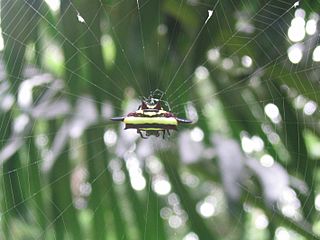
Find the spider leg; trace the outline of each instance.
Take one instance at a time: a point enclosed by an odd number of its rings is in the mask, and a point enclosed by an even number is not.
[[[159,131],[158,131],[156,135],[156,137],[159,137],[160,136]]]
[[[157,90],[156,88],[153,92],[151,91],[150,95],[154,96],[159,95],[160,95],[160,100],[161,100],[164,94],[164,92],[157,88]]]
[[[162,101],[167,107],[169,112],[171,112],[171,108],[168,102],[163,100]]]
[[[163,131],[163,139],[165,139],[165,132],[167,131],[163,130],[162,133]]]
[[[170,130],[168,129],[166,130],[168,135],[170,136],[171,134],[170,135]]]
[[[140,134],[141,138],[143,139],[147,139],[147,137],[143,136],[142,132],[138,129],[137,128],[137,133]]]

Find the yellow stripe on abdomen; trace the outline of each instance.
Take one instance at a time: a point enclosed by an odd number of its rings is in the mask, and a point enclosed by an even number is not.
[[[176,119],[172,117],[167,118],[165,117],[127,117],[124,119],[124,123],[129,124],[151,124],[168,125],[178,125],[178,123]]]

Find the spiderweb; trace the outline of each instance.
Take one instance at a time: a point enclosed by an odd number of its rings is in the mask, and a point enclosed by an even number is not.
[[[140,1],[94,1],[89,4],[84,1],[19,1],[3,0],[1,10],[1,33],[0,46],[2,50],[0,67],[1,145],[0,157],[1,171],[1,223],[0,234],[6,239],[182,239],[186,240],[207,239],[318,239],[320,199],[318,184],[318,160],[320,156],[318,95],[320,51],[318,25],[319,16],[314,10],[318,3],[274,0],[264,1]],[[163,140],[153,137],[143,141],[136,133],[110,122],[110,116],[125,114],[138,108],[140,99],[157,89],[162,90],[161,99],[175,115],[191,119],[195,125],[179,128],[178,132]]]

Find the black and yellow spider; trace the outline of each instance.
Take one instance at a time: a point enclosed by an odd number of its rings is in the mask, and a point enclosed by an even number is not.
[[[162,107],[161,102],[165,102],[159,98],[154,98],[155,93],[150,94],[149,98],[143,98],[142,102],[137,111],[133,112],[130,112],[127,116],[110,118],[114,121],[123,121],[125,124],[125,129],[136,129],[140,136],[145,139],[149,136],[153,135],[159,138],[161,131],[163,134],[164,139],[166,131],[170,136],[170,130],[177,130],[178,124],[183,123],[192,123],[192,121],[187,119],[182,119],[177,117],[169,110],[167,111]],[[144,136],[142,132],[145,132],[145,136]],[[169,107],[167,103],[167,107]]]

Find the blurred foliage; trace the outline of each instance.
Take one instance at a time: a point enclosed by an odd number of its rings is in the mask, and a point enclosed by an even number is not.
[[[0,66],[0,162],[1,166],[0,183],[0,239],[118,239],[182,239],[186,240],[241,239],[320,239],[320,199],[319,190],[320,173],[318,163],[320,157],[319,68],[314,56],[319,42],[319,1],[218,1],[180,1],[164,0],[160,1],[66,0],[1,0],[1,29],[3,45]],[[195,124],[180,129],[165,140],[152,137],[144,141],[134,132],[124,131],[108,119],[136,109],[140,98],[160,88],[175,114],[192,119]],[[288,29],[296,22],[303,21],[303,31],[314,21],[316,31],[295,42],[288,35]],[[302,55],[296,63],[290,57],[291,48],[296,47],[295,57]]]

